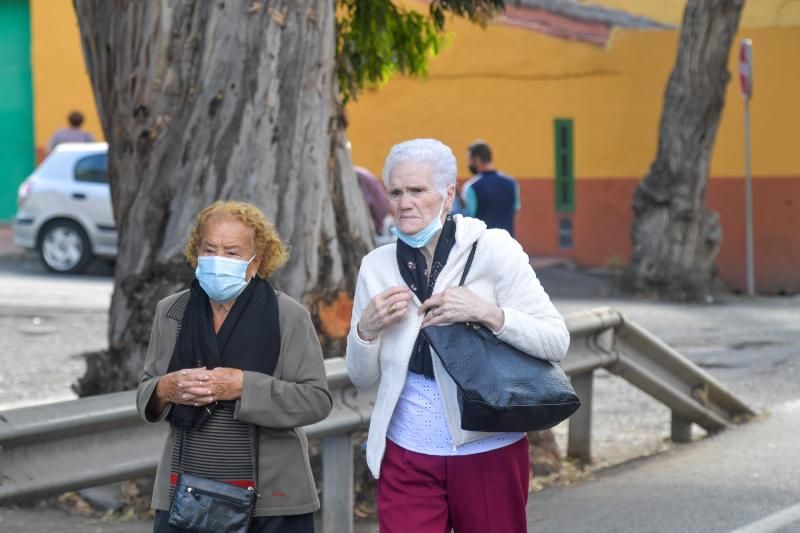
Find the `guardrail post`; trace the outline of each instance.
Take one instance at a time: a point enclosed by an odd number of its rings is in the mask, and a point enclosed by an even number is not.
[[[676,443],[686,443],[691,442],[691,434],[692,424],[691,420],[680,415],[673,410],[671,416],[671,440]]]
[[[322,467],[323,471],[322,490],[322,509],[323,529],[324,533],[353,533],[354,525],[353,517],[354,495],[354,477],[352,433],[328,436],[322,439]]]
[[[571,382],[573,387],[581,402],[581,407],[570,417],[569,423],[567,455],[571,458],[587,463],[591,461],[591,420],[593,385],[593,371],[572,375]]]

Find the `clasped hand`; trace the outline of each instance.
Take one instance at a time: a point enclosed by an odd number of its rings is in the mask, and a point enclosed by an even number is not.
[[[217,401],[238,399],[241,395],[243,380],[243,371],[239,369],[223,367],[219,367],[214,369],[200,368],[183,369],[164,375],[158,383],[158,393],[161,399],[176,404],[195,406],[203,406]]]

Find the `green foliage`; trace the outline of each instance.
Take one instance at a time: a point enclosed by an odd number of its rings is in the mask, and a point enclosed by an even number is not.
[[[430,3],[427,14],[402,8],[394,4],[392,0],[337,0],[337,72],[340,91],[344,101],[355,97],[364,87],[385,82],[394,74],[406,74],[414,76],[423,76],[427,73],[428,61],[443,47],[446,15],[450,13],[483,25],[504,8],[504,0],[434,0]]]

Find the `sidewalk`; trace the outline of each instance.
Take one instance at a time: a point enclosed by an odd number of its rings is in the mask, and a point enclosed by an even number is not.
[[[700,442],[680,446],[656,457],[632,462],[597,474],[596,478],[570,487],[548,489],[532,496],[528,506],[529,531],[540,533],[589,533],[608,532],[631,533],[672,533],[677,532],[708,533],[739,532],[739,528],[751,526],[747,533],[800,532],[800,480],[797,469],[800,461],[800,400],[780,404],[769,417],[749,423]],[[768,516],[773,523],[770,527],[765,520]]]

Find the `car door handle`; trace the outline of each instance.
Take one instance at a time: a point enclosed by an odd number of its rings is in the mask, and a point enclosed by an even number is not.
[[[87,198],[86,194],[82,193],[78,193],[76,192],[71,195],[73,199],[82,200],[86,199]]]

